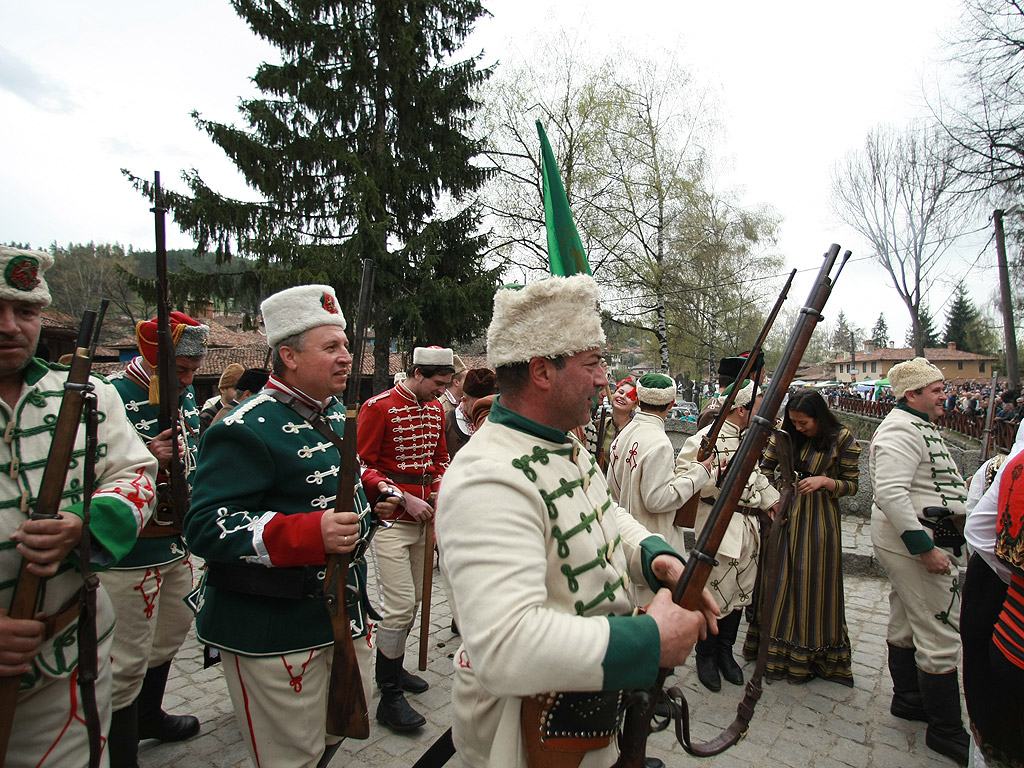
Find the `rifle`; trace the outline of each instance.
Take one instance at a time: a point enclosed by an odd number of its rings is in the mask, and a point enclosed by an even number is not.
[[[92,358],[89,343],[98,316],[94,310],[84,312],[63,396],[54,429],[53,438],[34,509],[29,515],[30,520],[58,519],[65,484],[76,441],[85,395],[93,386],[89,381]],[[27,569],[23,560],[8,613],[9,618],[21,620],[34,619],[38,609],[43,579]],[[9,744],[22,676],[0,677],[0,768],[3,766]]]
[[[368,710],[351,633],[346,597],[351,556],[347,554],[328,554],[325,571],[324,592],[333,629],[334,643],[326,724],[326,732],[332,735],[360,739],[369,738]],[[340,452],[339,479],[335,503],[335,512],[354,512],[354,497],[359,477],[357,471],[356,438],[363,341],[370,305],[374,276],[374,265],[372,259],[364,259],[356,322],[352,341],[353,359],[352,370],[345,393],[346,409],[345,430]]]
[[[719,410],[711,428],[702,438],[696,459],[697,463],[705,461],[712,456],[720,432],[745,380],[749,378],[766,338],[786,299],[797,270],[793,269],[762,329],[754,345],[748,354],[747,361],[744,365],[724,403]],[[700,493],[694,493],[677,511],[672,524],[677,527],[691,528],[695,525]],[[751,402],[756,398],[757,381],[755,384],[755,392]]]
[[[185,514],[189,506],[190,490],[187,482],[184,463],[179,453],[178,432],[180,428],[178,416],[178,384],[176,374],[177,367],[174,342],[170,327],[170,305],[165,232],[165,219],[166,209],[161,203],[160,172],[156,170],[153,188],[153,209],[155,224],[157,281],[158,396],[159,400],[158,433],[173,427],[171,442],[172,455],[164,479],[157,487],[157,502],[152,519],[155,525],[168,526],[177,531],[182,530]]]
[[[702,592],[715,562],[715,557],[753,466],[759,458],[774,426],[775,418],[816,325],[823,317],[821,313],[834,285],[851,254],[846,251],[834,279],[829,277],[841,248],[834,243],[827,253],[815,284],[797,322],[792,330],[785,350],[760,407],[754,416],[726,472],[722,493],[718,496],[711,513],[687,560],[684,573],[673,591],[673,598],[677,604],[690,610],[700,610]],[[656,703],[661,697],[666,679],[671,670],[661,668],[655,685],[651,689],[634,692],[627,697],[625,718],[619,740],[620,756],[612,768],[644,768],[647,741]],[[703,757],[718,754],[734,744],[745,734],[761,691],[759,678],[747,681],[744,698],[738,708],[736,720],[710,742],[695,744],[690,741],[685,702],[679,689],[669,690],[673,709],[682,710],[676,729],[678,739],[684,750],[693,755]]]

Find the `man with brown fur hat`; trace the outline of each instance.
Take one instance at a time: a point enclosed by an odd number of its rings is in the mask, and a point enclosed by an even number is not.
[[[945,397],[943,373],[926,359],[920,357],[895,365],[889,372],[889,381],[898,403],[874,432],[869,453],[869,469],[873,492],[871,535],[874,551],[891,583],[888,638],[888,662],[894,689],[890,712],[899,718],[927,722],[926,744],[932,749],[967,765],[969,739],[962,726],[958,672],[961,649],[959,630],[960,603],[958,582],[959,550],[962,543],[940,538],[932,526],[944,517],[947,524],[959,518],[962,531],[968,489],[934,421],[942,415]]]
[[[218,412],[223,408],[237,405],[237,384],[245,369],[239,363],[231,363],[223,370],[218,383],[219,395],[213,397],[205,402],[200,412],[200,435],[213,423]]]

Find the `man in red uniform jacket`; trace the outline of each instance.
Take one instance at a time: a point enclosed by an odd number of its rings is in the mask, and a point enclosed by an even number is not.
[[[378,721],[396,731],[414,730],[425,724],[425,719],[408,704],[403,692],[420,693],[428,689],[427,681],[405,671],[403,663],[407,638],[415,619],[416,607],[421,598],[424,558],[429,547],[432,559],[433,542],[425,542],[425,523],[433,519],[433,503],[449,459],[445,442],[443,409],[437,399],[451,382],[454,371],[452,349],[436,347],[416,347],[408,377],[389,390],[365,402],[358,415],[357,448],[363,465],[362,480],[367,493],[394,493],[402,498],[391,517],[394,526],[376,533],[375,546],[383,618],[377,629],[376,681],[382,693],[376,716]]]

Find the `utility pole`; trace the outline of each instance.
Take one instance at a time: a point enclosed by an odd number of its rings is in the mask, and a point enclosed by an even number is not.
[[[997,254],[997,263],[999,275],[1001,300],[1003,316],[1004,338],[1009,386],[1014,389],[1018,388],[1020,380],[1013,312],[1007,263],[1003,222],[1004,211],[996,208],[993,213]]]
[[[849,334],[851,357],[851,363],[852,381],[857,382],[857,375],[855,351],[854,332],[851,330]]]

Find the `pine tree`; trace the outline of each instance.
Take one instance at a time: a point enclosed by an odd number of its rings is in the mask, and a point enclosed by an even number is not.
[[[836,320],[836,325],[831,336],[831,351],[835,356],[850,355],[850,334],[852,329],[844,312],[841,309]]]
[[[889,343],[889,333],[886,320],[885,321],[884,313],[880,313],[879,317],[872,329],[872,338],[879,347],[886,347]]]
[[[229,157],[261,199],[257,202],[234,201],[210,189],[195,169],[184,175],[191,195],[166,195],[175,222],[196,238],[199,251],[215,250],[220,260],[239,256],[254,262],[257,268],[239,273],[237,290],[252,301],[285,287],[306,282],[334,284],[344,309],[354,314],[362,259],[373,258],[377,268],[371,320],[375,333],[375,389],[382,389],[388,381],[388,353],[392,341],[445,345],[471,339],[487,323],[498,271],[483,268],[486,238],[479,234],[480,212],[473,195],[489,173],[474,161],[482,145],[468,135],[478,106],[471,92],[491,74],[478,66],[479,58],[454,59],[475,21],[487,12],[477,0],[276,0],[232,0],[236,10],[256,33],[280,50],[281,63],[261,63],[253,79],[262,96],[239,105],[246,129],[193,116],[197,124]],[[151,197],[149,181],[131,176],[137,187]],[[200,279],[180,282],[187,290],[204,290]]]
[[[934,348],[939,346],[940,341],[927,305],[922,304],[919,309],[919,316],[920,331],[924,348]],[[912,325],[907,331],[906,340],[907,347],[916,347]]]
[[[979,332],[982,317],[968,296],[965,287],[961,284],[957,286],[954,299],[948,310],[943,341],[947,344],[954,342],[958,350],[979,353],[984,351],[977,346],[982,343]]]

